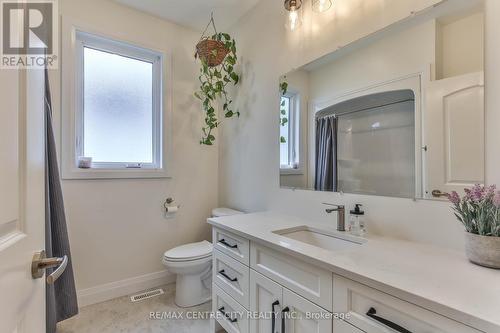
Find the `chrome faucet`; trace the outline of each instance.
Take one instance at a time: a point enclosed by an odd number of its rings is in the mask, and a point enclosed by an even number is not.
[[[342,232],[345,231],[345,206],[343,205],[336,205],[332,204],[324,203],[326,205],[333,206],[336,208],[329,208],[324,211],[329,214],[333,212],[337,212],[337,230]]]

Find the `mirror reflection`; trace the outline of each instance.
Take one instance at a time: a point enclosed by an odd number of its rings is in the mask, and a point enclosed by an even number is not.
[[[280,183],[281,187],[396,197],[437,199],[454,190],[461,192],[464,187],[484,182],[484,45],[484,5],[482,1],[465,1],[446,2],[431,11],[390,27],[384,31],[357,42],[282,76],[280,80]]]

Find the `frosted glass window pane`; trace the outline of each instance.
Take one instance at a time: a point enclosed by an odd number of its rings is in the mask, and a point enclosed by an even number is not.
[[[84,156],[93,158],[93,162],[153,163],[153,63],[138,60],[85,47],[84,52],[84,140],[83,145]]]
[[[290,151],[289,146],[290,142],[289,127],[290,123],[289,121],[283,126],[280,125],[280,138],[283,137],[286,141],[280,144],[280,162],[281,166],[286,166],[290,165],[290,159],[289,154]],[[290,121],[290,98],[282,97],[280,102],[285,104],[279,110],[284,110],[285,114],[281,114],[281,118],[286,118]]]

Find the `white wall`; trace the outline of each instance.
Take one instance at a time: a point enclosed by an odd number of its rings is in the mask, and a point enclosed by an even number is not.
[[[332,62],[314,69],[310,74],[310,93],[312,101],[325,101],[335,99],[345,94],[368,87],[374,84],[378,84],[427,70],[434,66],[436,61],[435,52],[435,21],[431,20],[418,25],[410,27],[398,33],[392,34],[382,39],[378,39],[363,47],[355,50]]]
[[[438,77],[445,78],[480,71],[484,69],[484,13],[476,13],[450,22],[442,22],[439,26],[439,38],[441,42],[441,56]]]
[[[358,202],[365,205],[369,227],[372,232],[405,239],[438,244],[461,250],[463,243],[462,227],[455,220],[448,203],[429,201],[414,201],[406,199],[301,191],[279,189],[277,130],[276,113],[278,79],[280,75],[311,61],[351,42],[381,29],[439,1],[401,0],[351,0],[335,2],[333,9],[323,16],[313,16],[306,12],[304,26],[294,34],[287,33],[283,26],[285,12],[280,1],[261,1],[234,29],[242,59],[243,80],[237,100],[242,116],[242,121],[223,125],[224,140],[220,150],[220,194],[222,203],[251,211],[265,210],[269,209],[287,212],[315,220],[334,223],[334,217],[325,215],[321,202],[352,204]],[[492,23],[500,17],[500,3],[495,0],[487,0],[487,47],[486,60],[490,59],[486,66],[487,86],[488,124],[487,165],[488,181],[499,181],[500,174],[495,167],[499,161],[498,154],[494,154],[494,142],[498,142],[497,126],[490,123],[495,119],[499,124],[500,95],[488,93],[500,89],[499,66],[492,59],[499,59],[500,48],[494,39],[499,29]]]
[[[170,53],[173,61],[173,94],[173,158],[172,179],[117,180],[64,180],[63,187],[77,288],[87,294],[146,280],[165,276],[157,273],[165,271],[161,261],[164,251],[184,243],[209,239],[209,228],[206,222],[212,208],[217,206],[218,181],[217,177],[218,157],[217,147],[200,146],[199,141],[202,121],[200,105],[192,95],[195,90],[198,70],[193,55],[194,46],[199,37],[198,33],[109,1],[89,0],[61,0],[59,4],[63,20],[71,17],[103,34]],[[171,220],[164,219],[162,210],[164,199],[172,196],[182,207],[176,218]],[[58,73],[52,77],[54,99],[57,105],[60,97]],[[62,110],[56,106],[56,119],[60,120],[60,113],[68,111],[66,105]],[[164,277],[164,282],[173,281]]]

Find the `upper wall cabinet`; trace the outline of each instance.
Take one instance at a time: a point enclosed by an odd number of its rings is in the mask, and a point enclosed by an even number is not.
[[[454,190],[461,192],[465,187],[484,182],[485,141],[484,107],[484,4],[482,0],[444,1],[435,7],[352,44],[280,77],[279,135],[280,155],[280,181],[281,187],[396,197],[437,199]]]

